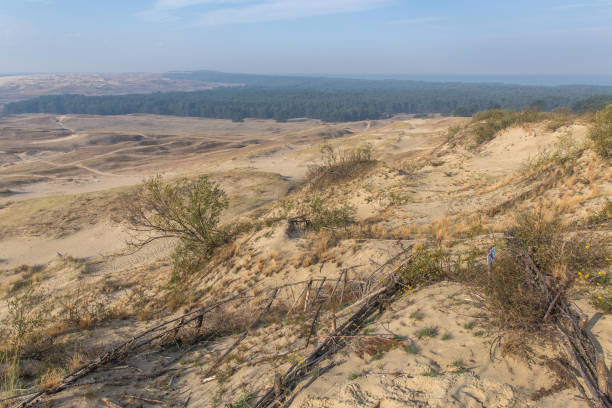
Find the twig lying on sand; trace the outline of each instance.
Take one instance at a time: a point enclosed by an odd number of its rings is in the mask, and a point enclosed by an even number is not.
[[[518,253],[525,266],[526,273],[530,274],[530,282],[547,294],[549,303],[544,320],[551,316],[553,309],[557,309],[554,324],[557,330],[572,362],[590,393],[589,405],[598,408],[612,408],[612,397],[607,386],[607,379],[608,375],[603,354],[595,347],[595,343],[586,326],[587,318],[574,303],[572,304],[560,294],[565,292],[567,285],[563,286],[554,297],[553,292],[549,285],[547,279],[535,264],[529,253],[523,250]]]
[[[146,402],[152,404],[166,404],[166,402],[159,400],[151,399],[143,397],[132,395],[131,395],[124,394],[120,396],[120,398],[129,399],[134,399]]]
[[[118,404],[104,397],[102,397],[101,400],[103,403],[112,408],[122,408],[121,405]]]
[[[396,294],[401,287],[395,274],[391,274],[388,278],[384,287],[372,294],[367,296],[360,301],[355,303],[364,304],[357,311],[332,333],[304,360],[298,363],[294,363],[285,373],[282,377],[281,394],[280,396],[273,385],[256,403],[253,408],[266,408],[276,406],[288,406],[295,397],[296,393],[289,395],[290,392],[294,390],[300,380],[308,376],[319,362],[333,354],[340,346],[340,340],[342,336],[354,334],[371,314],[378,310],[379,304],[392,297]]]

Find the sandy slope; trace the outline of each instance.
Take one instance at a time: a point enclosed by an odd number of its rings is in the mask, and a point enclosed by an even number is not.
[[[487,331],[486,322],[476,301],[462,285],[443,284],[427,288],[394,304],[379,320],[367,328],[384,336],[391,332],[399,336],[413,338],[419,353],[411,355],[399,347],[384,353],[380,359],[374,359],[366,354],[364,359],[352,352],[347,356],[336,358],[339,364],[315,382],[297,398],[293,406],[303,408],[340,407],[373,407],[388,408],[411,407],[583,407],[584,403],[576,391],[567,389],[545,398],[535,400],[534,396],[537,391],[552,387],[556,377],[544,364],[544,359],[527,362],[519,358],[503,356],[491,349],[495,334]],[[437,328],[439,332],[434,338],[415,339],[415,331],[429,327]],[[550,350],[537,350],[539,356],[555,354]],[[417,311],[423,314],[422,321],[410,316]],[[351,347],[359,348],[357,340]],[[445,340],[444,335],[451,337]]]
[[[0,241],[0,256],[7,265],[59,262],[56,252],[86,259],[85,271],[63,266],[41,278],[50,297],[74,293],[82,287],[113,305],[133,305],[138,296],[167,303],[154,305],[162,312],[143,322],[132,316],[83,331],[82,346],[104,348],[168,317],[228,292],[323,277],[336,280],[342,269],[349,269],[354,277],[366,276],[404,248],[430,235],[446,244],[453,234],[474,236],[466,245],[487,246],[510,213],[487,218],[488,210],[532,187],[520,176],[527,160],[543,148],[552,148],[560,136],[570,131],[578,142],[583,141],[587,126],[580,123],[551,132],[542,125],[511,128],[480,148],[446,144],[448,126],[467,122],[458,118],[409,119],[405,117],[371,123],[323,125],[316,121],[282,124],[265,121],[239,123],[144,116],[108,119],[84,116],[62,118],[62,126],[80,134],[71,140],[53,133],[35,138],[45,145],[106,140],[100,147],[67,148],[44,160],[35,156],[9,164],[0,174],[0,182],[21,173],[32,177],[47,169],[76,172],[61,181],[55,172],[50,180],[25,183],[19,188],[32,196],[3,208],[0,201],[0,227],[17,223],[30,233],[7,233]],[[338,364],[300,393],[292,406],[301,408],[330,407],[586,407],[575,388],[552,389],[558,378],[548,363],[560,355],[556,347],[534,345],[533,361],[506,355],[495,349],[496,333],[488,321],[486,311],[464,285],[443,283],[404,296],[376,320],[368,323],[366,332],[388,338],[391,333],[414,341],[419,353],[411,354],[398,345],[374,358],[359,352],[365,338],[354,338],[333,360]],[[131,186],[141,177],[161,170],[172,175],[210,173],[229,194],[232,203],[224,222],[248,215],[258,218],[278,210],[277,200],[290,196],[297,204],[314,193],[298,188],[309,165],[319,160],[319,146],[326,141],[341,148],[371,144],[376,157],[385,161],[362,177],[318,193],[333,205],[347,203],[356,206],[358,219],[380,218],[379,231],[363,238],[344,240],[320,251],[318,260],[304,261],[329,236],[289,235],[283,222],[240,238],[232,255],[207,267],[215,273],[195,277],[179,296],[188,300],[178,309],[167,306],[173,300],[167,286],[171,268],[168,258],[173,242],[163,242],[135,254],[123,254],[125,230],[102,215],[92,219],[76,212],[66,217],[73,232],[60,236],[31,233],[37,224],[28,218],[61,214],[68,204],[53,198],[53,194],[84,192],[90,187],[103,196],[109,186]],[[103,406],[102,395],[119,402],[124,394],[137,394],[189,407],[225,406],[249,391],[261,392],[270,386],[274,373],[281,372],[307,352],[245,368],[224,381],[207,381],[206,367],[232,343],[235,337],[227,336],[177,349],[156,348],[129,358],[123,368],[96,373],[110,381],[162,367],[176,370],[153,380],[129,380],[123,385],[93,385],[85,389],[71,389],[50,399],[58,406]],[[588,155],[580,165],[581,176],[570,187],[554,186],[540,196],[519,201],[512,209],[532,204],[544,195],[559,202],[562,190],[571,191],[583,201],[563,209],[563,217],[583,217],[587,209],[600,205],[612,190],[610,167]],[[256,329],[236,356],[236,360],[282,350],[301,340],[292,325],[278,322]],[[612,321],[606,316],[592,320],[590,328],[600,341],[608,360],[612,362]],[[128,140],[137,134],[170,148],[162,154],[140,156],[131,151],[144,140]],[[22,128],[54,127],[54,119],[20,118]],[[433,338],[416,339],[417,330],[429,327],[439,330]],[[118,145],[108,142],[107,134],[130,136]],[[194,146],[229,141],[237,145],[209,145],[194,154]],[[84,181],[94,178],[86,169],[96,170],[99,189]],[[340,137],[328,138],[330,130],[351,129]],[[588,294],[576,296],[590,314]],[[401,235],[388,237],[383,233],[403,228]],[[130,407],[141,403],[124,401]],[[605,230],[600,237],[610,240]],[[19,208],[27,212],[21,219]]]

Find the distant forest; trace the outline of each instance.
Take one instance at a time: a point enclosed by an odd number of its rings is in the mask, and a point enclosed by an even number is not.
[[[320,78],[293,76],[273,76],[223,73],[211,71],[169,72],[168,77],[230,84],[242,84],[238,87],[222,87],[204,91],[102,96],[63,95],[38,97],[33,99],[7,104],[4,108],[4,114],[35,113],[115,115],[141,113],[228,119],[239,121],[249,118],[272,119],[279,121],[305,117],[331,122],[352,121],[386,118],[398,113],[417,114],[439,113],[466,116],[485,109],[496,108],[519,110],[532,107],[547,111],[562,106],[572,107],[578,111],[591,110],[595,107],[612,101],[612,87],[578,85],[549,87],[496,84],[422,82],[402,80],[368,80],[333,78]]]

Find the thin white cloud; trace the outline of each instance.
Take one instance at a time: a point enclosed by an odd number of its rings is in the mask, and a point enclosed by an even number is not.
[[[412,25],[425,24],[442,21],[443,19],[440,17],[431,16],[431,17],[408,18],[405,19],[395,20],[391,22],[392,24],[407,25]]]
[[[209,26],[232,24],[251,23],[287,20],[294,20],[302,18],[334,14],[358,12],[376,8],[388,3],[388,0],[276,0],[263,2],[242,7],[234,7],[221,9],[203,13],[197,18],[196,24],[200,25]]]
[[[157,0],[152,8],[155,10],[172,10],[184,8],[192,6],[207,4],[221,4],[242,3],[250,1],[248,0]]]
[[[612,6],[612,1],[606,0],[601,1],[585,2],[578,3],[564,4],[552,7],[553,10],[567,10],[583,8],[588,8],[601,7]]]
[[[217,7],[225,5],[254,2],[256,0],[156,0],[151,9],[146,10],[140,13],[139,16],[151,21],[170,20],[175,20],[178,18],[173,12],[186,8],[198,6],[215,6]]]
[[[157,0],[152,9],[146,11],[140,14],[147,18],[155,20],[177,18],[176,11],[189,7],[199,6],[207,9],[193,14],[190,24],[198,26],[212,26],[300,19],[301,18],[335,14],[358,12],[372,9],[388,4],[394,0]]]

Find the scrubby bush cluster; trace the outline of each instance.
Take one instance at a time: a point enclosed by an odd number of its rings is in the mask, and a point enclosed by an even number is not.
[[[494,321],[501,329],[537,332],[548,326],[550,321],[543,319],[548,314],[554,318],[555,309],[549,310],[551,293],[559,294],[559,301],[566,299],[572,284],[577,281],[587,281],[604,278],[593,271],[600,270],[604,262],[605,254],[599,245],[587,241],[582,235],[567,236],[569,229],[557,219],[548,219],[541,211],[533,210],[519,214],[515,219],[514,226],[508,231],[506,240],[497,243],[497,258],[488,270],[485,264],[486,249],[473,249],[460,256],[440,246],[429,248],[423,246],[415,250],[409,261],[397,271],[407,293],[419,287],[444,280],[466,283],[477,288],[487,303]],[[595,300],[603,310],[607,297],[601,296]]]
[[[355,222],[355,208],[347,204],[337,207],[329,207],[322,198],[315,196],[309,204],[307,213],[306,215],[309,221],[309,227],[312,229],[317,231],[324,228],[328,228],[332,229],[337,228],[344,227]]]
[[[584,146],[578,143],[570,132],[568,132],[559,136],[552,148],[542,149],[535,155],[530,157],[526,162],[522,170],[524,174],[532,174],[539,175],[541,172],[555,168],[563,170],[563,174],[572,174],[577,160],[580,158],[584,151]]]
[[[606,159],[612,157],[612,103],[604,109],[596,113],[595,122],[589,130],[589,137],[593,143],[594,150],[603,158]]]
[[[138,248],[156,240],[164,238],[177,238],[179,242],[173,256],[175,271],[192,271],[201,266],[202,262],[212,255],[214,249],[227,242],[231,234],[231,228],[219,226],[221,212],[228,207],[228,199],[221,187],[204,176],[191,180],[184,178],[174,181],[164,181],[160,175],[145,181],[137,190],[134,196],[127,199],[124,204],[125,217],[135,235],[130,244]]]
[[[515,221],[516,225],[509,231],[507,240],[498,250],[498,259],[493,263],[490,279],[481,283],[486,290],[491,310],[502,328],[532,331],[538,330],[548,324],[544,319],[548,311],[553,316],[555,309],[549,311],[551,293],[559,294],[559,300],[565,299],[572,284],[589,270],[597,266],[603,259],[602,252],[597,245],[588,243],[583,237],[575,235],[569,239],[567,227],[557,219],[547,219],[542,212],[536,210],[519,214]]]
[[[527,109],[521,112],[509,110],[493,109],[476,113],[471,119],[474,124],[473,129],[476,144],[479,145],[493,139],[497,133],[511,126],[538,121],[542,119],[542,113],[535,109]]]
[[[587,220],[589,224],[597,224],[609,222],[612,220],[612,200],[606,197],[606,200],[600,208],[595,211],[589,216]]]
[[[346,181],[357,177],[369,170],[378,162],[373,158],[371,147],[368,145],[353,149],[339,150],[335,149],[329,144],[325,144],[321,146],[321,151],[323,162],[321,165],[311,166],[308,171],[307,178],[311,186],[315,188],[323,188],[327,186]]]

